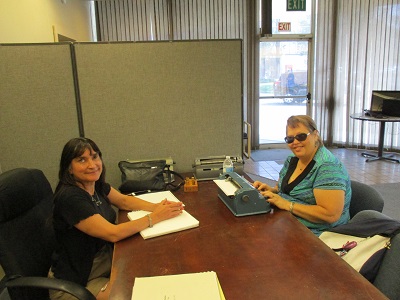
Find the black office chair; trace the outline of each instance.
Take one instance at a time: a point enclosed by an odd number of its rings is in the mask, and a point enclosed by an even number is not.
[[[55,244],[55,238],[52,223],[53,194],[51,186],[42,171],[35,169],[18,168],[0,174],[0,263],[4,271],[5,275],[1,282],[0,299],[49,299],[48,289],[54,289],[66,292],[79,299],[96,300],[95,296],[85,288],[75,283],[63,280],[46,278],[51,264],[51,257]]]
[[[375,189],[369,185],[356,181],[352,180],[351,183],[352,192],[352,196],[350,206],[350,218],[352,218],[359,212],[365,210],[374,210],[380,212],[382,212],[384,205],[384,200],[381,194]]]

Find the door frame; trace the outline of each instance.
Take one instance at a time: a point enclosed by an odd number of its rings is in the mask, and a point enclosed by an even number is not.
[[[312,97],[314,88],[313,85],[313,76],[314,72],[313,68],[314,64],[313,63],[314,59],[313,54],[313,44],[314,40],[313,38],[313,34],[276,34],[264,37],[260,37],[257,43],[257,64],[255,64],[254,75],[255,95],[254,107],[252,108],[253,114],[253,126],[252,137],[253,139],[252,148],[256,150],[257,149],[286,148],[286,143],[280,143],[260,144],[259,140],[260,132],[259,125],[260,127],[259,110],[260,101],[259,90],[259,73],[260,51],[260,42],[273,42],[280,41],[284,42],[299,41],[308,41],[308,66],[307,81],[308,91],[311,95],[311,98],[307,101],[306,108],[306,114],[312,116],[312,103],[313,105]]]

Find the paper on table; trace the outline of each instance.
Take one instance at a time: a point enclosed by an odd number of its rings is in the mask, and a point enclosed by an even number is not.
[[[171,191],[159,191],[161,192],[157,192],[151,193],[141,194],[135,197],[145,200],[152,203],[158,203],[163,200],[166,199],[170,200],[168,201],[172,201],[179,202],[179,200],[173,195]]]
[[[212,271],[208,272],[194,273],[185,274],[135,278],[134,286],[132,292],[132,299],[137,300],[169,299],[170,300],[184,300],[188,299],[193,300],[201,300],[205,299],[210,300],[224,300],[225,298],[216,273]]]
[[[219,180],[214,180],[214,181],[223,192],[228,196],[233,196],[238,189],[239,189],[237,185],[236,185],[231,181],[227,181],[223,179],[217,179]]]
[[[200,226],[199,225],[199,221],[196,219],[186,211],[184,210],[180,215],[174,218],[163,221],[145,229],[140,232],[141,236],[145,239],[151,238],[176,232]],[[154,203],[158,203],[166,198],[171,201],[180,202],[170,191],[164,191],[162,192],[152,193],[135,196],[141,199]],[[128,218],[131,220],[135,220],[144,217],[151,212],[145,211],[133,211],[128,213]]]

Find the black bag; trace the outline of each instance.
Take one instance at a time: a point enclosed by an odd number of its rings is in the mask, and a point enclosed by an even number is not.
[[[170,170],[170,165],[167,164],[165,160],[150,160],[148,161],[138,161],[134,162],[126,161],[120,161],[118,165],[122,173],[121,177],[122,183],[119,188],[120,192],[124,194],[153,191],[172,190],[172,191],[177,190],[184,184],[184,178],[178,173]],[[175,175],[181,179],[181,181],[178,185],[173,183],[172,175]]]
[[[322,233],[319,238],[339,255],[357,271],[368,280],[373,283],[386,252],[390,247],[390,239],[400,233],[400,222],[392,219],[385,219],[371,218],[369,219],[355,220],[346,224],[335,227]],[[346,251],[345,244],[356,240],[356,246]]]

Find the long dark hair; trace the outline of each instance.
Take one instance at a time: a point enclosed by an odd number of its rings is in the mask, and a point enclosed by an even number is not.
[[[59,192],[63,187],[68,186],[78,186],[77,182],[73,176],[70,172],[71,163],[73,159],[80,156],[87,150],[97,152],[102,161],[102,172],[99,179],[95,184],[99,192],[103,192],[103,187],[105,183],[105,175],[106,171],[105,166],[102,159],[102,154],[99,148],[94,141],[88,138],[81,137],[77,138],[74,138],[68,141],[65,145],[62,152],[60,161],[59,176],[59,181],[55,191],[55,193]]]

